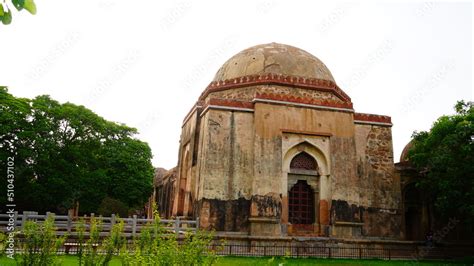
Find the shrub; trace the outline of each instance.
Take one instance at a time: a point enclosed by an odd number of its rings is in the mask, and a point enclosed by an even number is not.
[[[100,241],[101,221],[96,219],[95,217],[91,217],[90,224],[89,238],[86,243],[84,251],[84,265],[88,266],[89,265],[97,265],[99,264],[101,260],[100,256],[97,251],[98,246],[100,243]]]
[[[7,246],[7,241],[6,243],[7,238],[6,234],[2,232],[0,232],[0,257],[4,256],[5,255],[5,251]]]
[[[126,243],[126,239],[123,233],[124,225],[124,223],[122,219],[118,218],[116,223],[112,226],[112,229],[110,235],[104,240],[102,244],[103,252],[105,255],[103,259],[103,264],[107,265],[110,261],[114,255],[118,254],[120,250]]]
[[[210,251],[209,247],[212,242],[213,238],[212,234],[200,231],[197,231],[196,234],[186,234],[184,241],[180,246],[177,258],[177,265],[212,265],[216,262],[217,258],[214,251]]]
[[[27,266],[44,265],[56,265],[60,263],[57,258],[56,254],[58,250],[63,244],[67,236],[59,237],[56,234],[56,230],[54,226],[54,215],[49,215],[45,221],[41,224],[34,221],[27,221],[21,233],[24,235],[24,242],[22,245],[23,254],[19,264]]]
[[[213,238],[212,234],[198,231],[194,234],[188,233],[180,244],[174,232],[167,232],[161,222],[159,215],[155,209],[153,222],[143,228],[141,234],[135,239],[131,245],[124,245],[121,250],[120,257],[123,265],[127,266],[146,265],[212,265],[216,262],[217,258],[215,251],[210,251],[209,247],[212,242]]]
[[[110,234],[105,239],[101,240],[100,234],[102,225],[101,221],[94,217],[91,217],[90,226],[90,232],[89,230],[90,237],[84,245],[84,240],[85,226],[82,220],[76,227],[81,231],[78,231],[79,248],[77,254],[79,258],[79,265],[89,266],[102,265],[108,265],[114,255],[118,255],[119,251],[125,244],[126,240],[123,233],[124,223],[119,217],[116,222],[112,227]]]
[[[85,240],[85,233],[86,229],[85,222],[83,218],[82,217],[76,225],[77,239],[79,240],[77,241],[78,247],[77,254],[79,262],[79,265],[83,265],[84,250]]]
[[[131,243],[127,243],[124,231],[124,220],[117,217],[117,222],[112,226],[110,234],[104,238],[100,236],[102,221],[94,217],[90,219],[89,237],[86,241],[86,224],[82,218],[76,226],[78,249],[77,254],[80,266],[108,265],[112,259],[114,255],[118,255],[124,266],[145,265],[213,265],[217,259],[215,252],[208,249],[214,238],[211,233],[197,231],[195,234],[187,233],[180,243],[174,231],[169,231],[162,224],[159,216],[155,209],[155,219],[144,227],[141,232]],[[56,256],[59,249],[64,243],[66,237],[57,237],[54,225],[54,216],[49,216],[42,224],[34,221],[27,221],[22,232],[24,239],[21,247],[23,251],[19,265],[31,266],[42,265],[58,265],[60,262]]]

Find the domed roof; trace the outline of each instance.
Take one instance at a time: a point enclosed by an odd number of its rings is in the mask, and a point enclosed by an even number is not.
[[[400,156],[400,162],[404,162],[409,161],[408,154],[410,150],[413,146],[413,141],[410,141],[404,148],[402,151],[402,152]]]
[[[335,83],[334,79],[329,70],[323,62],[311,54],[301,49],[288,45],[276,43],[271,43],[267,44],[263,44],[251,47],[240,52],[224,63],[215,76],[213,81],[225,80],[250,75],[259,75],[271,73],[289,76],[294,76],[308,78],[312,78],[331,81]]]

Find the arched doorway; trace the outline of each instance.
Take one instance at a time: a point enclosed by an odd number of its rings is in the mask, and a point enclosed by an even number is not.
[[[186,193],[188,193],[187,188],[188,181],[189,167],[189,153],[190,152],[186,151],[184,157],[183,165],[181,175],[179,176],[179,180],[178,201],[178,206],[176,215],[179,216],[187,216],[187,213],[185,213],[185,203]]]
[[[414,183],[411,183],[406,186],[403,192],[405,224],[405,236],[406,240],[423,240],[425,234],[422,222],[422,210],[423,206],[422,201],[421,194],[420,190],[416,187]]]
[[[319,204],[318,165],[315,159],[306,152],[302,151],[293,157],[290,163],[290,170],[288,174],[288,221],[291,225],[291,230],[293,234],[308,233],[314,233],[316,230],[315,226],[318,215]]]
[[[314,201],[314,193],[313,189],[309,186],[305,180],[298,180],[296,184],[290,189],[289,194],[289,222],[293,224],[305,225],[309,225],[314,223],[315,219],[314,214],[315,210]]]

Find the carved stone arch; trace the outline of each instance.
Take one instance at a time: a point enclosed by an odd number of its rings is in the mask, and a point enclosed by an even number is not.
[[[282,171],[282,183],[284,200],[282,207],[282,222],[285,226],[287,233],[292,235],[307,234],[317,235],[321,233],[321,223],[327,224],[326,217],[329,215],[327,205],[330,188],[329,175],[330,175],[329,158],[328,139],[317,139],[315,138],[308,140],[304,136],[300,136],[300,141],[288,146],[283,150]],[[295,160],[301,160],[301,164],[306,164],[310,167],[291,167]],[[300,219],[300,223],[296,222]],[[323,201],[321,206],[321,200]]]
[[[292,146],[286,153],[283,160],[283,171],[288,173],[291,169],[290,170],[290,165],[293,158],[300,153],[304,152],[314,158],[318,166],[318,175],[328,175],[330,174],[328,162],[325,155],[319,148],[312,144],[306,141],[303,141],[299,143]]]
[[[304,151],[301,152],[294,156],[290,163],[290,171],[302,171],[300,170],[307,171],[313,171],[317,173],[318,171],[318,165],[316,159],[314,158],[306,152]]]

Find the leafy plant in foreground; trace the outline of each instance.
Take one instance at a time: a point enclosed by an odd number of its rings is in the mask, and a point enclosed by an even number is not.
[[[77,254],[79,262],[79,265],[83,265],[84,249],[85,241],[85,237],[86,227],[85,222],[83,218],[81,218],[76,226],[76,230],[78,239],[77,243],[78,245],[78,249],[76,254]]]
[[[116,223],[112,226],[110,234],[102,240],[100,234],[102,227],[102,222],[98,219],[91,216],[89,233],[90,237],[85,243],[84,248],[79,248],[77,254],[79,258],[79,265],[89,266],[104,265],[109,265],[114,255],[118,255],[121,248],[125,245],[126,241],[123,231],[124,227],[124,223],[122,219],[118,218]],[[83,222],[78,225],[79,247],[81,247],[81,243],[84,243],[85,225]]]
[[[154,220],[141,230],[141,234],[129,245],[124,245],[121,250],[120,257],[123,265],[127,266],[150,265],[212,265],[216,262],[217,258],[215,251],[208,249],[213,240],[212,234],[204,232],[198,231],[195,234],[187,233],[182,241],[177,237],[174,231],[168,231],[163,225],[154,205]]]
[[[102,222],[94,217],[91,217],[90,222],[89,238],[87,241],[85,246],[84,263],[83,265],[89,266],[92,265],[100,265],[101,259],[100,255],[99,255],[97,250],[100,243],[100,234],[102,223]]]
[[[22,232],[24,238],[24,242],[22,245],[23,254],[19,261],[19,265],[25,266],[48,265],[59,265],[60,263],[56,255],[58,250],[65,243],[66,236],[58,237],[54,225],[54,216],[50,214],[43,223],[39,223],[36,221],[27,221]]]

